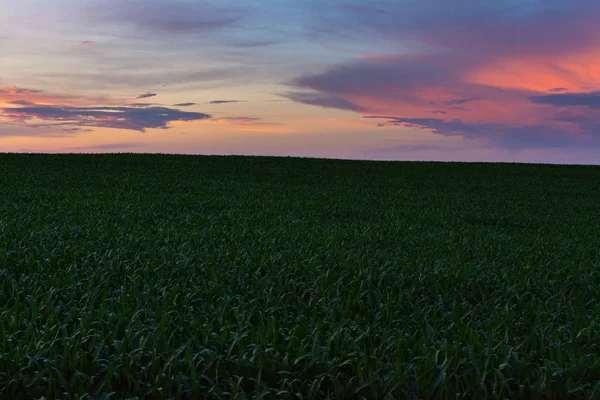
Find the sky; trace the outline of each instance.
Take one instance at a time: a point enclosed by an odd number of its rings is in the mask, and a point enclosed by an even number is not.
[[[596,0],[377,0],[239,0],[235,1],[163,0],[0,0],[0,152],[99,153],[117,152],[270,155],[359,159],[518,162],[574,164],[600,164],[600,23],[600,2]]]

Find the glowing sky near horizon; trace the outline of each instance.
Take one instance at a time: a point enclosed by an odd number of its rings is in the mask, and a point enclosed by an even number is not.
[[[600,2],[594,0],[512,0],[488,2],[477,0],[326,0],[248,0],[228,1],[154,0],[0,0],[0,152],[160,152],[169,153],[275,155],[371,159],[410,160],[503,161],[600,164],[600,23]]]

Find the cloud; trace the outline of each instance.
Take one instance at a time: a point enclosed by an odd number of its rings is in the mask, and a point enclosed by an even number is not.
[[[492,83],[474,82],[470,74],[482,65],[453,53],[441,54],[408,54],[384,56],[368,59],[363,59],[335,65],[322,72],[302,75],[288,83],[292,86],[314,92],[309,95],[295,95],[302,92],[293,92],[285,97],[298,103],[311,104],[360,112],[378,113],[393,113],[400,108],[413,116],[423,117],[430,113],[432,105],[440,105],[453,106],[465,104],[478,104],[481,109],[485,104],[487,110],[503,107],[503,114],[497,112],[495,118],[503,118],[509,114],[514,117],[515,113],[499,103],[515,108],[522,103],[528,103],[527,96],[536,93],[529,90],[499,87]],[[489,107],[490,102],[497,103],[494,107]],[[461,108],[455,111],[466,111]]]
[[[173,107],[188,107],[196,105],[198,103],[176,103],[178,104],[174,104]]]
[[[313,2],[309,8],[312,13],[314,34],[327,38],[336,38],[373,43],[373,37],[390,44],[418,45],[423,48],[448,50],[483,57],[502,57],[506,55],[532,55],[581,50],[595,46],[598,40],[596,24],[600,13],[600,3],[594,0],[549,1],[502,1],[482,3],[478,0],[458,0],[450,2],[443,0],[424,0],[404,2],[400,5],[396,0],[379,0],[377,4],[353,2],[344,0],[333,0],[326,2]]]
[[[133,148],[141,146],[140,144],[135,142],[119,142],[117,143],[109,143],[96,145],[82,146],[77,146],[69,147],[61,149],[60,148],[61,152],[83,152],[87,151],[94,152],[105,150],[116,150]]]
[[[142,99],[149,98],[157,96],[157,94],[148,92],[144,94],[140,94],[140,95],[135,98],[137,99]]]
[[[496,146],[532,148],[574,144],[597,145],[599,138],[597,120],[592,114],[600,105],[600,93],[561,93],[581,86],[598,87],[598,52],[600,3],[591,0],[555,1],[516,1],[482,2],[475,0],[425,0],[403,2],[402,7],[394,0],[382,0],[375,5],[353,1],[333,0],[315,7],[313,33],[321,41],[362,43],[370,47],[362,56],[320,70],[302,74],[288,82],[289,86],[301,90],[310,90],[315,98],[336,99],[330,102],[287,96],[294,101],[307,104],[316,103],[322,107],[339,108],[338,104],[351,104],[344,109],[374,116],[396,115],[400,111],[404,117],[389,117],[386,124],[427,130],[436,133],[486,141]],[[559,114],[558,107],[582,106],[588,109],[572,115]],[[439,118],[451,111],[454,118],[450,120]],[[548,88],[556,89],[549,95]]]
[[[62,131],[70,133],[76,133],[87,132],[91,132],[94,130],[92,129],[81,128],[75,127],[71,127],[73,128],[63,128]]]
[[[261,118],[255,117],[224,117],[220,118],[214,118],[210,121],[217,122],[225,122],[237,125],[241,125],[272,126],[278,126],[283,125],[282,123],[266,122]]]
[[[159,103],[127,103],[126,105],[129,107],[134,107],[145,108],[152,105],[156,105]],[[122,105],[124,104],[120,104],[118,105]]]
[[[554,116],[554,120],[560,123],[565,123],[573,125],[579,129],[579,131],[585,133],[586,135],[595,137],[600,135],[600,113],[596,112],[591,112],[593,113],[585,112],[589,109],[583,109],[576,107],[572,107],[563,109]]]
[[[239,41],[228,43],[229,44],[237,47],[246,48],[255,48],[272,46],[275,45],[283,43],[279,41],[269,40],[246,40],[244,41]]]
[[[185,112],[164,107],[148,107],[144,108],[124,106],[81,107],[54,105],[50,106],[44,105],[32,105],[18,108],[6,108],[0,109],[0,115],[9,121],[27,123],[38,120],[50,126],[89,127],[135,130],[143,132],[147,129],[167,129],[172,121],[193,121],[209,119],[211,115],[195,112]]]
[[[15,100],[13,101],[9,101],[9,104],[18,105],[31,105],[36,104],[30,101],[24,100]]]
[[[82,45],[95,45],[96,43],[95,41],[87,40],[82,40],[78,41],[75,41],[75,43]]]
[[[117,105],[123,104],[126,101],[122,99],[96,96],[88,96],[66,95],[49,93],[39,90],[13,86],[0,86],[0,103],[7,103],[17,105],[42,104],[54,104],[58,103],[68,105],[87,105],[94,104]]]
[[[288,92],[279,95],[281,96],[298,103],[336,109],[360,112],[365,110],[363,108],[356,104],[338,97],[332,95],[321,93]]]
[[[490,145],[513,149],[532,148],[551,148],[568,146],[577,141],[576,137],[563,129],[557,129],[550,126],[538,125],[522,125],[507,123],[491,123],[479,122],[471,123],[456,119],[448,121],[437,118],[410,118],[390,116],[366,116],[362,118],[375,119],[384,119],[394,126],[428,130],[446,136],[461,136],[466,139],[486,139]],[[593,140],[593,145],[600,145],[600,135]]]
[[[377,153],[400,152],[427,152],[432,150],[439,151],[450,152],[455,151],[461,149],[466,149],[470,147],[455,148],[442,145],[430,144],[404,144],[402,145],[395,146],[384,148],[375,148],[368,151],[370,153]]]
[[[246,101],[238,100],[214,100],[206,103],[209,104],[220,104],[235,103],[244,102]]]
[[[451,106],[454,105],[461,105],[470,102],[481,100],[481,98],[477,97],[471,97],[473,98],[461,99],[455,99],[447,101],[444,104]]]
[[[225,117],[217,119],[214,120],[232,121],[243,122],[247,122],[249,123],[261,121],[263,119],[256,117]]]
[[[61,129],[57,129],[50,127],[25,126],[24,124],[14,123],[0,123],[0,138],[13,137],[43,137],[50,138],[69,137],[73,135],[73,133],[62,131]]]
[[[140,87],[146,87],[154,85],[158,82],[168,82],[165,87],[185,89],[196,88],[209,88],[229,86],[234,82],[247,81],[247,76],[256,73],[252,66],[245,65],[199,70],[195,63],[175,66],[171,65],[154,64],[155,61],[134,60],[135,70],[121,69],[115,70],[112,65],[97,69],[73,71],[66,74],[61,72],[47,73],[46,76],[66,85],[76,83],[79,87],[86,88],[91,91],[101,89],[110,90],[136,90]],[[147,63],[152,65],[143,65]]]
[[[125,2],[114,0],[109,0],[88,8],[89,17],[100,23],[111,23],[144,31],[149,34],[160,35],[168,34],[177,35],[183,35],[198,34],[217,30],[236,25],[248,11],[239,7],[226,7],[204,2],[173,0],[129,0]]]
[[[11,95],[33,94],[37,94],[41,93],[41,91],[13,86],[6,86],[4,87],[0,87],[0,94]]]
[[[538,96],[533,96],[530,98],[533,103],[557,106],[582,106],[592,108],[600,108],[600,90],[595,92],[577,93],[554,94]]]
[[[219,124],[226,124],[235,126],[238,129],[242,131],[268,132],[275,133],[283,133],[290,132],[290,129],[285,126],[285,124],[277,122],[269,122],[265,121],[261,118],[255,117],[248,117],[242,116],[240,117],[231,117],[213,118],[209,120],[209,122]]]
[[[549,89],[549,92],[563,92],[568,91],[568,88],[560,87],[555,88]]]
[[[375,60],[361,60],[344,64],[339,64],[332,67],[325,72],[305,75],[293,80],[290,84],[297,87],[328,93],[343,94],[368,93],[379,93],[384,96],[393,93],[398,96],[398,88],[400,87],[406,90],[424,85],[432,85],[439,84],[449,81],[451,74],[451,70],[457,67],[457,61],[436,56],[393,56]],[[446,61],[445,65],[440,63]]]

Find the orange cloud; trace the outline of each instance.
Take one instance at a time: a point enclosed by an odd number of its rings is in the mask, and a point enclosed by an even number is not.
[[[590,51],[581,53],[547,57],[539,57],[508,59],[483,67],[471,72],[467,78],[470,83],[491,85],[503,88],[511,88],[542,92],[546,92],[554,88],[560,88],[567,91],[582,91],[581,87],[594,88],[600,88],[600,52]]]

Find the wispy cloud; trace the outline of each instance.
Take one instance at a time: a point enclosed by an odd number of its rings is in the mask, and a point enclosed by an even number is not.
[[[98,23],[112,23],[142,31],[148,34],[178,34],[182,35],[197,34],[222,29],[237,24],[248,10],[240,7],[230,7],[212,4],[207,2],[200,2],[176,0],[129,0],[125,2],[114,0],[108,0],[88,9],[91,19]]]
[[[66,105],[90,105],[94,104],[115,105],[121,105],[126,101],[122,99],[98,96],[83,96],[63,94],[48,93],[41,90],[12,86],[0,86],[0,103],[5,103],[17,105],[38,104],[56,104],[58,103]]]
[[[213,118],[212,121],[215,122],[228,122],[236,124],[245,125],[258,125],[256,124],[265,125],[270,125],[268,126],[277,125],[282,125],[281,123],[277,123],[267,122],[263,121],[263,119],[258,117],[224,117],[220,118]]]
[[[173,105],[173,107],[188,107],[196,105],[198,103],[194,103],[188,102],[190,103],[178,103]]]
[[[94,145],[82,146],[76,146],[68,147],[60,149],[61,152],[99,152],[107,150],[119,150],[130,149],[135,148],[140,146],[140,144],[135,142],[118,142],[114,143],[110,143]]]
[[[235,103],[246,102],[242,100],[215,100],[207,102],[207,104],[214,104],[212,105],[218,104],[222,104]]]
[[[212,118],[209,122],[220,124],[225,124],[232,125],[243,131],[251,131],[274,132],[288,132],[289,130],[283,123],[275,122],[268,122],[258,117],[245,117],[232,117]]]
[[[38,94],[42,92],[38,90],[37,90],[19,87],[13,86],[3,86],[5,87],[0,87],[0,94],[11,95],[33,94]]]
[[[136,97],[136,99],[142,99],[149,98],[157,96],[157,94],[156,93],[146,92],[148,93],[141,94]]]
[[[69,127],[71,128],[63,128],[62,131],[70,133],[76,133],[89,132],[93,132],[93,129],[83,128],[73,127]]]

